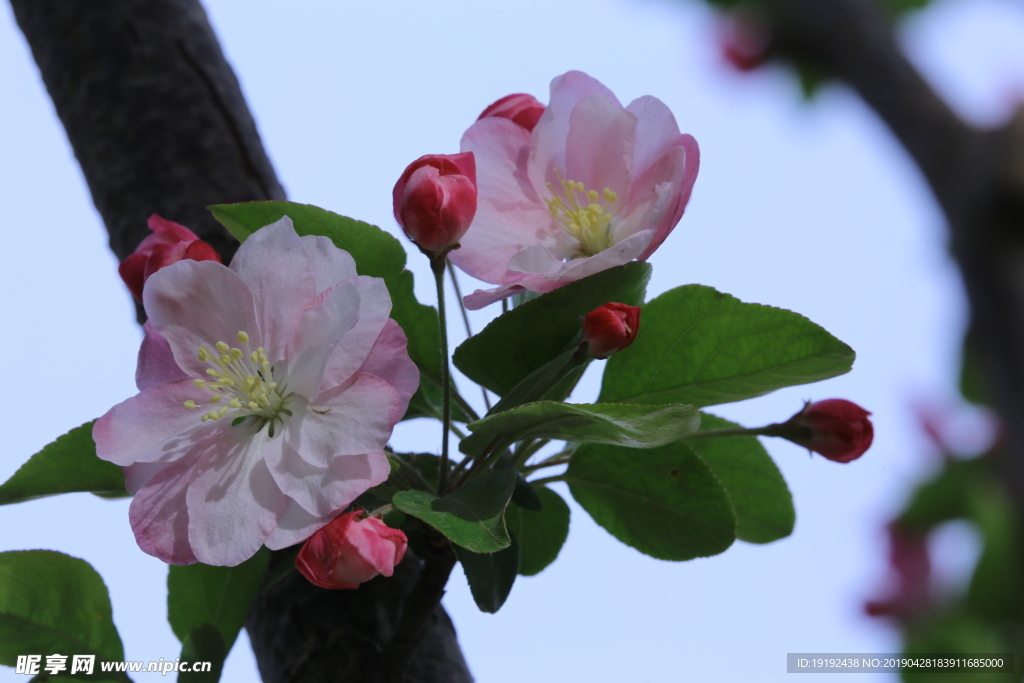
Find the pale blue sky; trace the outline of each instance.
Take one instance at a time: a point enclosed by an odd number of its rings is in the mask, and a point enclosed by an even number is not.
[[[329,3],[207,0],[212,21],[239,76],[276,169],[291,198],[373,222],[398,234],[391,213],[390,188],[408,162],[424,153],[455,152],[462,132],[488,103],[510,92],[529,92],[546,102],[549,79],[569,69],[583,69],[609,86],[625,102],[648,93],[663,99],[702,147],[702,167],[689,208],[676,230],[653,258],[652,295],[687,282],[711,285],[745,300],[790,308],[811,318],[857,349],[859,359],[850,375],[716,410],[751,425],[786,418],[807,398],[846,397],[874,412],[876,443],[860,461],[844,467],[816,458],[787,443],[766,443],[792,488],[798,519],[793,537],[767,546],[736,545],[722,556],[680,564],[655,561],[615,541],[574,504],[572,530],[558,562],[535,578],[521,578],[497,616],[478,613],[457,570],[446,599],[471,668],[480,682],[783,681],[787,652],[890,652],[899,647],[891,631],[861,615],[861,604],[880,583],[886,555],[881,528],[931,462],[910,408],[913,399],[955,402],[953,375],[965,309],[957,277],[946,255],[942,218],[914,168],[871,112],[845,88],[828,87],[811,106],[802,103],[793,80],[777,68],[742,77],[719,63],[710,13],[698,3],[645,0],[462,2]],[[47,442],[131,395],[139,331],[78,167],[8,8],[0,12],[0,130],[0,201],[4,207],[6,267],[0,270],[0,298],[8,319],[0,343],[8,387],[2,403],[8,445],[0,456],[0,482]],[[166,623],[165,565],[137,550],[127,522],[127,504],[77,494],[0,508],[0,549],[52,548],[85,558],[105,576],[128,659],[174,659],[181,648]],[[1014,96],[1024,101],[1024,8],[1010,0],[940,0],[933,11],[909,22],[903,35],[915,61],[964,114],[989,123],[1006,116]],[[435,425],[402,424],[393,441],[398,448],[438,449]],[[243,634],[222,679],[230,683],[255,680],[254,662]],[[972,550],[965,534],[949,533],[941,543],[952,575]],[[433,299],[425,261],[410,254],[421,300]],[[594,398],[598,375],[592,370],[575,398]],[[0,667],[0,681],[24,680]],[[490,312],[473,316],[478,330]]]

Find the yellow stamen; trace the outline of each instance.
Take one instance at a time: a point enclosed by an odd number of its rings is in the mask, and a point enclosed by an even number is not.
[[[602,195],[606,204],[611,205],[617,203],[617,194],[608,187],[600,193],[595,190],[587,190],[583,182],[563,179],[557,169],[554,170],[562,186],[561,196],[557,196],[551,183],[547,185],[553,196],[545,200],[549,211],[559,227],[564,232],[578,241],[581,255],[590,256],[598,253],[612,246],[611,225],[615,217],[614,207],[601,204]]]

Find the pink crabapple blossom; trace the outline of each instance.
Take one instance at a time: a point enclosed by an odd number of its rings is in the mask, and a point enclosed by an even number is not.
[[[409,164],[393,188],[393,207],[395,218],[412,242],[428,255],[442,255],[459,247],[460,241],[472,222],[477,206],[476,172],[473,153],[449,155],[437,154],[425,155]]]
[[[482,116],[462,136],[461,150],[476,155],[478,206],[472,226],[450,258],[464,272],[498,287],[474,292],[463,299],[468,308],[477,309],[523,290],[545,293],[571,282],[635,259],[647,260],[678,223],[690,196],[699,168],[699,149],[693,137],[681,134],[672,112],[658,99],[644,95],[624,108],[610,90],[583,72],[571,71],[552,80],[550,102],[532,130],[500,115]]]
[[[501,98],[487,107],[478,118],[481,119],[489,117],[501,117],[512,121],[529,131],[534,129],[546,107],[532,96],[527,94],[517,93]]]
[[[153,233],[143,240],[132,254],[122,261],[118,268],[119,274],[137,301],[141,302],[144,284],[152,274],[164,267],[185,259],[197,261],[211,260],[220,263],[222,259],[214,249],[185,226],[153,214],[148,220],[148,226]]]
[[[134,494],[128,516],[140,548],[170,564],[238,565],[263,546],[276,550],[301,542],[337,516],[360,494],[387,479],[390,467],[383,449],[418,385],[419,372],[407,355],[405,334],[389,316],[392,302],[382,279],[357,275],[353,259],[324,236],[297,236],[288,217],[255,232],[242,244],[229,268],[215,261],[179,261],[150,276],[143,295],[148,316],[136,377],[140,393],[109,410],[92,430],[99,457],[124,467],[127,490]]]
[[[361,584],[379,575],[390,577],[395,568],[403,559],[407,548],[407,538],[403,531],[389,527],[381,520],[374,517],[359,518],[365,513],[354,511],[339,516],[317,532],[306,541],[295,560],[296,568],[312,583],[324,589],[355,589]]]

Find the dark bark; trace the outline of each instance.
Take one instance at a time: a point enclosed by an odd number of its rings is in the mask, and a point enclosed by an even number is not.
[[[391,578],[377,577],[356,590],[325,590],[312,585],[294,570],[268,588],[257,599],[246,626],[265,682],[289,681],[313,683],[473,683],[459,649],[452,623],[439,602],[455,558],[448,547],[428,549],[430,555],[424,562],[410,550]],[[273,562],[293,563],[294,553],[275,553]]]
[[[154,212],[190,227],[228,260],[238,245],[205,209],[206,205],[286,197],[266,154],[236,78],[225,59],[201,5],[195,0],[11,0],[16,19],[25,35],[107,229],[112,250],[123,260],[148,233],[146,218]],[[411,657],[407,680],[426,683],[459,683],[471,681],[450,620],[442,607],[423,608],[424,595],[439,601],[442,590],[419,580],[422,563],[411,557],[394,579],[379,579],[356,591],[328,592],[315,588],[296,574],[276,585],[255,603],[247,624],[261,672],[267,682],[336,680],[347,670],[359,681],[372,681],[380,652],[387,652],[392,634],[402,623],[403,603],[411,596],[422,626],[423,644],[410,649],[408,627],[397,645]]]
[[[1000,451],[999,468],[1017,511],[1018,522],[1024,522],[1024,109],[1002,130],[983,130],[960,119],[905,57],[895,39],[893,25],[876,0],[767,0],[766,5],[774,36],[774,49],[784,55],[815,63],[852,86],[877,113],[914,160],[932,190],[947,219],[952,252],[961,271],[971,310],[972,338],[986,374],[987,388],[1005,427],[1005,441]]]

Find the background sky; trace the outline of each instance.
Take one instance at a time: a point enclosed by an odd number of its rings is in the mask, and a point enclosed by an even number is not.
[[[583,681],[783,681],[787,652],[896,652],[895,632],[862,614],[862,602],[877,593],[885,571],[884,525],[936,460],[918,428],[913,407],[922,402],[954,410],[953,435],[968,447],[983,436],[980,416],[958,406],[954,378],[965,309],[957,275],[947,255],[942,217],[913,165],[871,111],[849,90],[832,85],[807,105],[787,71],[770,68],[745,77],[722,65],[716,46],[714,17],[702,4],[677,0],[524,0],[503,4],[448,0],[384,3],[298,2],[206,0],[211,20],[240,79],[273,163],[292,200],[318,205],[399,232],[391,214],[391,187],[407,163],[424,153],[457,152],[461,134],[487,104],[511,92],[529,92],[546,102],[550,78],[571,69],[584,70],[610,87],[624,103],[647,93],[661,98],[701,146],[702,163],[692,200],[679,226],[654,256],[650,296],[687,282],[709,285],[748,301],[790,308],[824,326],[859,353],[852,373],[817,385],[793,388],[712,411],[753,426],[787,418],[807,399],[846,397],[872,410],[877,437],[871,450],[853,465],[838,465],[776,440],[766,444],[789,482],[798,514],[793,536],[765,547],[738,543],[721,556],[685,563],[655,561],[614,540],[573,503],[571,534],[557,562],[535,578],[520,578],[497,616],[479,613],[457,568],[445,599],[471,669],[481,683]],[[6,446],[0,453],[0,482],[50,440],[131,396],[140,331],[82,177],[21,35],[6,5],[0,14],[0,188],[5,262],[0,272],[4,333],[0,337],[6,387],[0,399]],[[0,508],[0,550],[51,548],[88,560],[110,588],[115,619],[129,660],[174,659],[181,648],[166,622],[166,566],[137,549],[127,521],[128,503],[75,494]],[[907,21],[901,36],[913,59],[962,114],[979,123],[998,124],[1024,96],[1024,6],[1013,0],[938,0],[930,10]],[[950,527],[936,539],[940,575],[950,584],[970,568],[978,545],[963,527]],[[419,421],[398,427],[395,448],[438,450],[437,424]],[[243,632],[221,679],[230,683],[256,680],[255,662]],[[433,301],[427,263],[418,253],[409,254],[421,301]],[[596,397],[600,368],[592,368],[574,398],[582,402]],[[26,680],[2,667],[0,681]],[[455,317],[451,334],[461,340],[462,325]],[[478,330],[492,312],[472,318]]]

